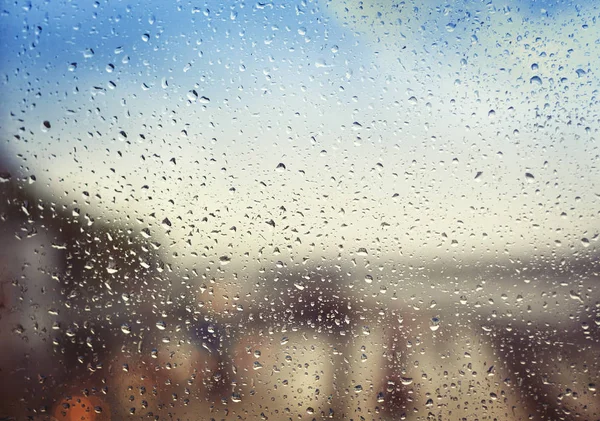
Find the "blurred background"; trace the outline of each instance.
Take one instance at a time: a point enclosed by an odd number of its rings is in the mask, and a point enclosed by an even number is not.
[[[600,420],[600,398],[597,391],[600,369],[600,168],[598,100],[600,43],[596,2],[530,1],[381,1],[217,2],[27,1],[3,2],[0,15],[2,98],[0,105],[0,392],[0,420],[118,420],[122,419],[237,420],[339,419],[358,420]]]

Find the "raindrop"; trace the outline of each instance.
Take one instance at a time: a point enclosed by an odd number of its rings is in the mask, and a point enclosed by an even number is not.
[[[438,330],[439,328],[440,319],[437,317],[433,317],[431,320],[430,326],[430,330],[434,332]]]
[[[401,377],[401,381],[402,385],[409,385],[413,383],[413,379],[409,377]]]
[[[198,93],[194,90],[190,90],[189,92],[188,90],[187,96],[188,100],[192,101],[193,102],[197,100],[198,98]]]
[[[530,82],[531,84],[542,85],[542,81],[540,77],[538,76],[533,76],[532,78],[531,76]]]

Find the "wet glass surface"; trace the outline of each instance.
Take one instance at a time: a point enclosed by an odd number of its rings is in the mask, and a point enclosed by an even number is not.
[[[600,166],[598,100],[600,53],[599,9],[595,2],[531,1],[374,1],[222,2],[18,1],[1,6],[0,208],[0,420],[97,421],[131,419],[180,420],[600,420],[599,374],[600,370]]]

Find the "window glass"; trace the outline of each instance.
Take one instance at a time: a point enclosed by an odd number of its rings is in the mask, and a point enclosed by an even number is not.
[[[600,166],[598,100],[600,53],[599,9],[595,1],[344,1],[340,0],[262,1],[14,1],[1,4],[0,214],[0,420],[94,421],[132,419],[178,420],[431,420],[599,420],[600,326]]]

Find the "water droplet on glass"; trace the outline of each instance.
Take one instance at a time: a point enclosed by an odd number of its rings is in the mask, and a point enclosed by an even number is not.
[[[198,93],[194,90],[190,90],[189,92],[188,90],[187,96],[188,100],[192,102],[196,101],[198,98]]]
[[[366,248],[362,248],[362,247],[357,250],[356,254],[360,256],[367,256],[368,254],[368,252]]]
[[[531,76],[530,82],[531,84],[542,85],[542,81],[540,77],[538,76],[533,76],[532,78]]]
[[[434,332],[438,330],[439,328],[440,319],[437,317],[433,317],[431,320],[430,326],[430,330]]]

